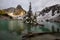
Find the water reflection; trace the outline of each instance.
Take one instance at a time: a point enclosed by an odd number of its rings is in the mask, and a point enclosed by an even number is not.
[[[10,21],[5,20],[1,20],[0,23],[0,30],[4,30],[8,31],[6,30],[13,31],[21,33],[24,33],[35,32],[33,33],[38,32],[52,32],[52,26],[54,26],[54,31],[57,31],[57,28],[60,28],[60,23],[52,22],[44,22],[44,26],[42,26],[36,25],[38,26],[34,25],[34,26],[30,24],[26,24],[22,22],[19,20],[8,20]]]
[[[0,32],[2,30],[6,30],[7,32],[8,28],[8,21],[0,20]]]
[[[8,25],[10,26],[8,26],[10,31],[22,32],[24,29],[25,28],[23,23],[20,21],[16,20],[13,20],[9,21]]]
[[[45,22],[44,24],[45,26],[43,27],[50,29],[48,30],[52,31],[52,27],[53,25],[56,32],[58,27],[59,29],[60,27],[60,23],[52,22]]]

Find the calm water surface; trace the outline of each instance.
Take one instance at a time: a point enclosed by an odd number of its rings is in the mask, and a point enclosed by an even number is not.
[[[40,25],[36,26],[33,26],[29,24],[26,24],[19,20],[7,20],[9,21],[5,20],[0,20],[0,36],[2,36],[2,38],[8,40],[8,39],[12,40],[20,40],[20,36],[16,35],[19,34],[21,35],[29,32],[37,33],[35,32],[39,33],[37,32],[52,32],[52,27],[53,25],[56,32],[58,27],[59,29],[60,27],[60,23],[52,22],[44,22],[44,26],[38,26]],[[11,38],[12,38],[13,39],[11,39]]]

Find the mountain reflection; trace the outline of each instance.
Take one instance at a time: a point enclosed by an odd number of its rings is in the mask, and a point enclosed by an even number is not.
[[[6,31],[4,30],[9,31],[21,33],[26,33],[33,32],[31,33],[42,32],[52,32],[52,27],[56,33],[58,27],[59,30],[60,31],[59,27],[60,29],[60,23],[54,22],[44,22],[44,26],[40,26],[38,25],[36,26],[24,23],[22,21],[18,20],[8,20],[10,21],[4,20],[0,20],[0,24],[1,28],[0,26],[0,32],[1,30]]]
[[[9,30],[12,31],[23,31],[24,29],[24,24],[20,21],[16,20],[13,20],[9,21],[9,25],[8,23],[9,27]]]

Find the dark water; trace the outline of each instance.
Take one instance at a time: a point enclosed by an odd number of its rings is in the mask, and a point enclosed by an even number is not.
[[[36,33],[41,32],[52,32],[52,26],[54,26],[54,30],[57,31],[57,28],[60,28],[60,23],[52,22],[43,22],[44,26],[41,26],[37,25],[39,26],[33,25],[35,26],[28,24],[26,24],[19,20],[7,20],[9,21],[5,20],[0,20],[0,40],[2,39],[3,40],[21,40],[21,35],[25,34],[29,32],[35,33],[38,32]],[[19,36],[19,34],[20,34],[20,35]]]

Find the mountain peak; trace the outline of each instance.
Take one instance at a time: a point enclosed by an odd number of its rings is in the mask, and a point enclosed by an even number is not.
[[[21,5],[17,5],[16,9],[17,8],[18,9],[22,9],[22,6]]]

